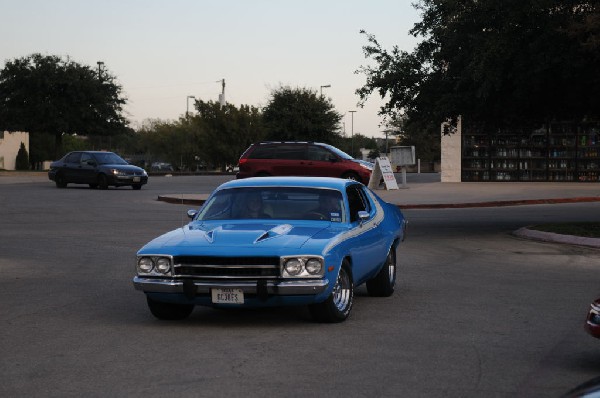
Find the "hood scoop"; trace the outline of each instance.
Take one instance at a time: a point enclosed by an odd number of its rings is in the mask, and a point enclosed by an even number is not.
[[[209,243],[213,243],[214,241],[214,237],[217,231],[222,229],[222,227],[220,226],[218,227],[213,229],[205,233],[205,237]]]
[[[266,240],[279,236],[288,234],[292,229],[293,228],[291,225],[287,224],[283,224],[275,227],[267,231],[266,231],[256,239],[254,243],[259,243]]]

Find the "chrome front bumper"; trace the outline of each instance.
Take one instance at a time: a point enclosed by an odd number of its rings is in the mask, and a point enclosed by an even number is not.
[[[285,281],[228,281],[205,281],[174,279],[165,279],[145,278],[137,276],[133,278],[134,289],[149,293],[186,293],[193,284],[196,294],[209,294],[211,289],[216,288],[225,288],[240,289],[246,294],[258,294],[260,283],[262,289],[266,288],[268,295],[284,296],[297,295],[316,295],[325,291],[330,283],[327,279],[320,279]]]

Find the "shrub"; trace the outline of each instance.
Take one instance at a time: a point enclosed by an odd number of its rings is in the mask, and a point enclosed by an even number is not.
[[[21,143],[16,159],[16,164],[15,166],[16,170],[29,170],[29,156],[24,144],[25,143]]]

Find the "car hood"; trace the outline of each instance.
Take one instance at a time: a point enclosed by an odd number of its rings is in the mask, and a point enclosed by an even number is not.
[[[233,253],[239,252],[244,249],[248,249],[275,253],[291,249],[300,249],[311,239],[322,240],[323,246],[334,236],[342,231],[337,227],[332,228],[331,223],[323,222],[301,225],[295,225],[284,223],[256,223],[250,222],[214,223],[192,222],[186,226],[170,232],[155,239],[142,248],[141,253],[166,253],[176,255],[184,253],[190,254],[207,252],[205,250]]]
[[[366,167],[370,170],[372,171],[374,168],[374,163],[373,163],[366,161],[358,159],[352,159],[354,162],[362,165]]]
[[[126,164],[100,164],[99,167],[104,168],[112,169],[116,169],[124,171],[130,171],[134,172],[135,171],[139,171],[143,170],[143,169],[137,166]]]

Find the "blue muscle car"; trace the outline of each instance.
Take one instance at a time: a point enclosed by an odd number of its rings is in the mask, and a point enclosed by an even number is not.
[[[308,305],[313,318],[323,322],[340,322],[347,318],[353,306],[354,287],[366,282],[368,293],[373,296],[390,296],[394,292],[399,244],[403,241],[407,222],[398,208],[385,202],[363,185],[355,181],[335,178],[300,177],[268,177],[230,181],[217,188],[198,211],[190,210],[187,215],[193,220],[184,227],[167,233],[151,241],[138,251],[134,286],[145,293],[150,311],[159,319],[183,319],[191,313],[196,304],[218,307]]]

